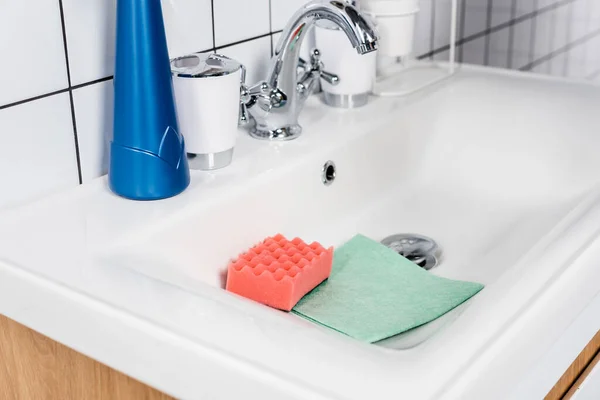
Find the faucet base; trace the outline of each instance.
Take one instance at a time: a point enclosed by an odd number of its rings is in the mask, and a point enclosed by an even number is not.
[[[297,124],[286,126],[272,130],[265,130],[259,129],[255,127],[250,131],[250,135],[254,138],[263,140],[282,141],[287,141],[295,139],[300,136],[302,131],[302,127]]]

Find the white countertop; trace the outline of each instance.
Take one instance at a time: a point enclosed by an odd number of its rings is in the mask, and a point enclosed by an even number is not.
[[[406,349],[400,356],[396,351],[381,349],[374,365],[369,345],[358,347],[349,341],[343,345],[353,349],[352,355],[339,354],[334,363],[325,338],[320,349],[310,350],[322,356],[314,366],[316,371],[356,362],[356,354],[364,354],[362,369],[348,370],[347,377],[339,371],[313,384],[298,376],[297,369],[261,362],[261,347],[252,348],[253,340],[268,341],[290,353],[285,357],[291,364],[305,349],[295,343],[298,335],[285,320],[267,310],[260,316],[278,326],[278,332],[251,319],[233,303],[226,304],[147,277],[133,271],[104,263],[100,256],[114,243],[156,227],[164,218],[181,215],[198,202],[209,201],[267,173],[273,164],[298,162],[315,148],[346,139],[348,133],[338,129],[327,129],[316,135],[307,134],[294,146],[266,146],[245,136],[240,136],[234,165],[214,173],[193,172],[191,187],[181,195],[164,201],[139,203],[122,199],[108,191],[106,177],[33,204],[0,212],[0,313],[109,366],[176,397],[208,399],[343,399],[350,390],[361,398],[383,393],[395,398],[405,395],[412,398],[439,396],[477,398],[492,393],[489,398],[496,398],[506,385],[519,382],[525,369],[535,364],[600,290],[600,269],[596,267],[600,256],[600,205],[591,197],[580,224],[563,239],[581,246],[580,256],[570,260],[569,271],[551,275],[542,295],[532,304],[520,308],[511,302],[527,290],[527,279],[514,270],[502,279],[514,281],[514,293],[507,293],[505,312],[509,325],[496,326],[484,318],[486,311],[474,305],[466,311],[473,317],[481,315],[481,343],[470,325],[458,321],[444,333],[443,340],[433,340],[418,352]],[[335,111],[327,114],[319,103],[311,100],[301,119],[332,128],[350,119],[356,126],[356,137],[370,122],[369,116],[377,109],[402,106],[407,100],[379,98],[363,109],[350,112]],[[491,342],[484,338],[491,331],[502,333]],[[461,337],[466,328],[473,339],[465,342]],[[548,248],[548,257],[561,250]],[[312,368],[310,364],[297,364],[297,368]],[[331,378],[331,391],[325,389]],[[358,376],[365,369],[373,372]],[[347,390],[340,390],[345,379]],[[469,352],[477,350],[476,358]]]

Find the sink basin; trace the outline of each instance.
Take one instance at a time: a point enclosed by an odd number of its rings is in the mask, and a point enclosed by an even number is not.
[[[326,108],[316,99],[309,99],[300,121],[306,130],[297,141],[268,144],[240,134],[233,165],[211,173],[193,171],[191,187],[181,195],[163,202],[135,203],[111,195],[104,180],[7,217],[0,215],[0,258],[162,327],[183,341],[223,358],[198,356],[199,364],[222,365],[254,382],[264,382],[258,394],[274,388],[282,391],[270,398],[357,399],[398,397],[413,398],[489,398],[489,393],[506,393],[505,383],[517,381],[599,291],[600,229],[600,134],[600,89],[593,86],[530,75],[466,67],[446,82],[407,98],[377,98],[361,109],[348,111]],[[477,296],[436,321],[371,346],[292,315],[269,308],[224,291],[225,270],[230,259],[262,239],[276,233],[337,247],[359,232],[378,241],[395,233],[416,233],[433,238],[443,249],[441,261],[430,273],[454,279],[476,281],[487,285]],[[323,166],[331,160],[336,164],[335,180],[328,186],[323,183]],[[124,372],[142,380],[139,363]],[[171,375],[154,373],[156,379],[170,379]]]
[[[263,238],[278,232],[337,247],[358,232],[378,240],[396,233],[414,232],[434,238],[443,248],[443,262],[431,272],[448,278],[477,281],[491,287],[516,264],[527,270],[526,257],[540,257],[540,249],[561,238],[561,231],[586,198],[599,195],[595,188],[600,179],[600,135],[591,135],[590,126],[600,126],[600,115],[580,117],[591,104],[600,102],[600,92],[589,88],[582,97],[579,88],[543,81],[526,81],[500,75],[493,78],[477,75],[457,78],[452,84],[407,106],[402,101],[374,103],[367,109],[351,113],[338,112],[333,120],[351,125],[368,122],[368,126],[331,141],[323,134],[322,149],[289,165],[277,162],[287,149],[303,145],[302,139],[292,143],[272,144],[265,150],[276,161],[254,181],[242,183],[226,195],[216,197],[136,236],[122,241],[100,257],[112,265],[122,265],[174,285],[230,303],[248,303],[250,310],[259,306],[218,289],[223,289],[228,261]],[[470,301],[434,323],[380,343],[384,346],[403,349],[418,345],[460,314]],[[323,165],[329,161],[336,163],[336,178],[331,186],[322,183]],[[383,117],[373,121],[368,115],[378,108]],[[297,320],[302,329],[321,329]],[[483,295],[473,302],[486,301]],[[328,124],[317,119],[314,124]]]

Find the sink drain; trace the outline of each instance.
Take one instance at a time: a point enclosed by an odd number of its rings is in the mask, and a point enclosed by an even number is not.
[[[438,257],[439,247],[435,241],[425,236],[413,234],[396,234],[388,237],[382,240],[381,243],[414,263],[428,271],[438,265]]]

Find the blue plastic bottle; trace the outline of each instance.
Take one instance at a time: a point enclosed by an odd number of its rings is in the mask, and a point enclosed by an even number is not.
[[[183,137],[179,133],[173,92],[171,71],[161,5],[161,0],[117,0],[117,25],[116,64],[114,78],[114,134],[110,150],[109,185],[112,191],[121,196],[137,200],[153,200],[167,198],[181,193],[189,184],[190,178]]]

